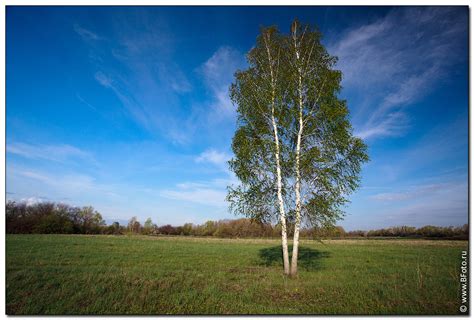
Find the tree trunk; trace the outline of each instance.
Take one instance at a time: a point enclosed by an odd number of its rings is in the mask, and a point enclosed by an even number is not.
[[[273,113],[272,111],[272,122],[274,130],[275,144],[276,150],[275,154],[277,177],[277,192],[278,200],[280,215],[280,219],[282,230],[282,247],[283,255],[284,272],[287,276],[290,272],[289,263],[288,247],[287,240],[287,236],[286,217],[283,200],[282,193],[281,171],[279,155],[279,141],[276,124]]]
[[[301,186],[300,163],[301,141],[303,130],[302,107],[302,100],[301,89],[300,94],[299,101],[300,105],[299,116],[299,128],[298,132],[296,149],[295,170],[296,174],[295,189],[295,222],[293,244],[293,248],[291,268],[291,275],[294,276],[297,274],[298,250],[299,242],[299,235],[301,219]],[[301,86],[301,76],[299,82]]]
[[[270,77],[272,91],[271,104],[271,117],[274,136],[275,144],[275,157],[277,180],[277,191],[278,205],[280,213],[280,219],[282,230],[282,248],[284,271],[285,275],[289,275],[290,269],[287,238],[286,215],[284,207],[284,203],[282,195],[282,180],[281,175],[280,152],[280,145],[279,141],[278,130],[275,118],[275,84],[276,78],[275,80],[272,64],[273,66],[273,61],[268,44],[268,39],[264,36],[267,53],[269,65]]]
[[[290,276],[296,276],[297,272],[298,255],[300,223],[301,223],[301,183],[300,164],[301,142],[303,131],[303,101],[302,82],[301,67],[298,67],[298,71],[299,75],[298,80],[298,90],[299,98],[298,102],[299,112],[298,116],[299,126],[297,137],[296,151],[295,158],[295,172],[296,176],[295,187],[295,221],[293,243],[293,247]],[[295,25],[293,36],[295,46],[295,50],[297,62],[299,65],[300,56],[298,48],[296,42],[296,27]]]

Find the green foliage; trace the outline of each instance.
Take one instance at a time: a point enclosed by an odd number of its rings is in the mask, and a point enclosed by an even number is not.
[[[182,235],[183,235],[187,236],[192,234],[193,229],[193,225],[191,223],[187,223],[183,225],[182,230]]]
[[[33,227],[33,233],[52,234],[68,234],[73,233],[73,226],[72,222],[67,219],[67,217],[62,216],[53,214],[49,214],[41,218],[38,224]]]
[[[83,207],[78,213],[76,217],[76,221],[78,222],[80,231],[79,233],[86,233],[84,234],[93,233],[101,233],[101,227],[105,225],[105,222],[99,212],[95,211],[93,207],[89,206],[90,207]]]
[[[283,110],[284,106],[281,86],[284,74],[279,65],[278,58],[282,53],[280,44],[283,40],[275,27],[263,29],[257,39],[257,43],[247,56],[249,68],[243,71],[237,71],[235,75],[235,81],[230,88],[230,96],[233,103],[237,105],[238,127],[232,142],[232,149],[235,156],[229,163],[231,169],[241,181],[241,185],[229,187],[229,193],[227,199],[231,205],[231,210],[237,214],[242,214],[250,218],[264,222],[271,222],[275,215],[276,185],[276,165],[274,156],[276,149],[272,116],[278,123],[284,123],[286,114]],[[268,60],[268,53],[276,59]]]
[[[274,155],[277,150],[272,120],[276,121],[282,172],[283,195],[291,224],[295,212],[294,183],[297,175],[296,158],[300,153],[299,170],[301,177],[302,204],[301,211],[306,224],[324,227],[334,226],[343,216],[342,208],[348,201],[348,196],[358,188],[362,164],[368,160],[367,147],[361,139],[353,136],[346,102],[338,97],[341,87],[342,73],[334,68],[338,58],[330,55],[321,43],[321,35],[317,29],[294,21],[290,34],[283,34],[275,27],[263,28],[254,46],[247,55],[248,69],[235,72],[235,80],[230,89],[230,97],[237,107],[238,125],[232,143],[234,156],[229,165],[240,181],[241,185],[229,187],[228,200],[234,213],[265,222],[276,221],[276,161]],[[297,150],[297,141],[301,119],[302,124],[301,151]]]
[[[204,225],[202,229],[202,233],[198,235],[209,236],[213,236],[217,229],[217,223],[213,221],[207,221]]]
[[[278,240],[240,240],[181,237],[160,237],[132,236],[128,237],[56,235],[6,235],[6,313],[10,315],[54,314],[80,315],[222,314],[386,314],[459,314],[459,276],[462,250],[468,250],[467,241],[387,240],[353,240],[316,242],[303,240],[301,244],[300,269],[298,278],[289,281],[281,276],[281,249],[276,248]]]

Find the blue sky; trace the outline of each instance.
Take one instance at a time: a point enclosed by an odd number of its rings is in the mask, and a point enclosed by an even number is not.
[[[7,7],[6,35],[7,39],[7,106],[6,110],[7,198],[28,201],[59,201],[77,205],[93,205],[109,221],[124,221],[135,215],[143,221],[150,216],[158,224],[201,223],[209,219],[236,218],[228,212],[224,199],[227,185],[236,182],[225,162],[232,156],[230,146],[236,122],[235,108],[229,100],[227,90],[236,69],[246,67],[245,55],[254,43],[260,26],[277,25],[286,33],[293,18],[319,26],[329,52],[339,57],[338,67],[344,75],[341,97],[347,100],[355,133],[368,143],[371,160],[363,169],[362,187],[351,198],[352,203],[345,208],[347,216],[340,224],[348,230],[377,228],[398,225],[463,225],[468,218],[468,7]]]

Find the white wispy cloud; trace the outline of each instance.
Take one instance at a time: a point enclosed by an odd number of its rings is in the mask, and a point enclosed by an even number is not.
[[[35,144],[31,144],[16,142],[7,143],[6,150],[9,153],[32,159],[41,159],[59,162],[65,162],[69,160],[78,160],[87,161],[92,163],[96,162],[92,154],[73,146],[66,144],[53,145]]]
[[[70,171],[60,172],[13,165],[9,164],[7,168],[7,184],[10,190],[15,190],[8,193],[8,199],[16,201],[29,201],[33,203],[41,200],[59,202],[65,201],[69,204],[78,206],[92,205],[105,217],[112,219],[127,219],[136,215],[143,221],[148,217],[152,217],[154,222],[178,224],[182,224],[187,222],[200,223],[210,219],[215,220],[226,216],[227,212],[225,183],[224,179],[218,179],[206,181],[184,182],[165,189],[157,189],[152,186],[141,186],[115,180],[102,179],[78,172]],[[201,205],[207,206],[203,212]],[[49,198],[42,197],[45,193]]]
[[[98,112],[97,108],[84,99],[79,93],[76,93],[76,96],[80,102],[84,104],[88,107],[94,111]]]
[[[206,150],[199,155],[195,160],[196,162],[201,163],[210,163],[220,168],[220,169],[227,170],[227,162],[231,159],[231,155],[225,152],[219,151],[216,150],[211,148]]]
[[[26,198],[21,198],[20,201],[26,203],[28,206],[44,202],[44,199],[40,197],[30,197]]]
[[[91,191],[96,190],[103,189],[96,184],[95,179],[87,175],[81,174],[63,174],[61,175],[38,171],[39,170],[25,169],[16,168],[11,170],[12,174],[22,176],[34,180],[38,181],[44,184],[57,189],[61,189],[66,192],[70,192],[79,193],[85,191]]]
[[[402,134],[406,129],[408,125],[408,120],[407,115],[403,112],[399,112],[386,113],[381,120],[377,122],[370,126],[366,126],[366,128],[361,131],[356,132],[357,136],[363,139],[374,137],[391,136],[397,136]]]
[[[463,15],[463,11],[450,8],[432,7],[395,8],[384,17],[374,22],[351,29],[345,32],[335,41],[330,44],[329,51],[339,57],[338,66],[344,74],[343,86],[354,95],[359,96],[354,115],[356,134],[365,139],[387,136],[394,136],[404,134],[411,123],[406,107],[415,104],[432,91],[443,77],[447,68],[465,59],[462,49],[466,49],[467,16]]]
[[[175,44],[178,40],[166,20],[151,19],[147,12],[143,11],[116,25],[107,38],[76,25],[75,32],[80,34],[90,51],[90,62],[98,69],[94,76],[98,84],[113,92],[123,106],[124,114],[129,117],[145,130],[154,135],[166,138],[174,144],[187,144],[200,137],[196,132],[210,129],[235,119],[235,109],[230,100],[228,89],[232,81],[234,72],[245,64],[244,54],[228,46],[222,46],[207,59],[194,69],[207,90],[207,97],[200,98],[195,101],[183,103],[182,97],[192,93],[196,84],[192,82],[176,59],[176,52],[180,48]],[[109,41],[90,41],[103,38]]]
[[[85,40],[101,40],[102,38],[95,33],[85,28],[84,28],[77,24],[76,24],[72,27],[74,27],[74,31]]]
[[[217,150],[213,148],[209,148],[194,158],[194,162],[202,164],[208,164],[218,169],[218,172],[225,175],[221,178],[217,178],[205,181],[188,181],[176,184],[175,188],[161,190],[158,194],[162,197],[170,199],[183,201],[200,204],[222,209],[226,208],[228,204],[225,201],[228,186],[238,184],[238,180],[234,174],[228,169],[228,162],[231,158],[231,155],[226,152]]]
[[[55,180],[44,174],[29,170],[20,170],[14,169],[10,171],[12,172],[12,174],[18,175],[43,182],[47,184],[54,184]]]
[[[126,185],[121,185],[100,181],[95,177],[73,170],[57,172],[51,169],[47,170],[21,166],[9,165],[7,169],[8,174],[7,179],[7,183],[11,189],[15,190],[15,194],[11,195],[9,198],[22,201],[32,198],[59,202],[66,201],[74,203],[81,202],[85,204],[116,203],[124,200],[124,195],[134,194],[135,196],[140,193],[137,189],[131,188]],[[47,194],[47,198],[42,195]]]
[[[152,118],[150,114],[143,108],[141,104],[137,102],[131,94],[127,93],[125,89],[120,88],[120,84],[115,81],[110,75],[106,75],[103,71],[98,71],[94,76],[97,82],[104,87],[111,90],[119,100],[135,121],[142,125],[145,128],[150,131],[154,130],[153,129],[153,124],[150,122]]]
[[[223,209],[228,205],[225,200],[227,193],[226,187],[235,182],[235,178],[230,177],[223,179],[215,179],[208,181],[186,182],[177,184],[175,188],[161,190],[158,194],[162,197],[170,199],[183,201],[200,204]]]
[[[442,190],[443,187],[447,188],[451,187],[446,184],[431,184],[429,185],[424,185],[416,186],[408,188],[408,190],[400,192],[381,193],[374,195],[370,197],[371,199],[384,202],[399,201],[409,200],[422,197],[428,195],[433,195]]]
[[[107,88],[114,88],[112,84],[113,82],[113,80],[109,77],[105,75],[102,71],[98,71],[94,76],[98,83]]]
[[[142,11],[140,19],[132,22],[133,18],[123,20],[113,28],[107,38],[76,25],[74,29],[81,37],[89,50],[90,63],[94,65],[97,71],[93,75],[98,84],[111,91],[120,102],[125,115],[151,134],[165,136],[175,143],[180,144],[188,143],[192,136],[193,126],[185,119],[187,114],[180,104],[180,96],[193,90],[192,84],[179,65],[173,60],[175,48],[172,35],[164,22],[146,19],[147,13]],[[91,40],[107,39],[109,41],[91,41]]]
[[[174,200],[184,201],[217,207],[226,207],[227,205],[225,201],[226,192],[221,190],[208,188],[195,188],[190,190],[189,189],[181,190],[163,190],[160,194],[162,197]]]
[[[220,119],[222,118],[235,117],[235,109],[229,97],[229,87],[233,80],[234,73],[239,69],[243,68],[246,64],[244,55],[230,46],[221,46],[200,68],[200,70],[208,87],[214,96],[214,100],[212,107],[214,111],[212,116]]]
[[[159,69],[161,80],[169,83],[171,89],[177,93],[180,94],[186,93],[192,91],[193,88],[190,82],[186,76],[176,64],[169,63],[167,64],[163,64],[159,66]]]

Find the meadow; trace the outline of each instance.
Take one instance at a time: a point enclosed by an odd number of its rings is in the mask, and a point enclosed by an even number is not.
[[[6,310],[8,315],[59,314],[137,314],[418,314],[459,314],[459,276],[462,250],[467,250],[468,241],[414,240],[344,240],[302,241],[298,277],[290,280],[282,275],[281,251],[278,240],[177,237],[82,235],[6,235]]]

